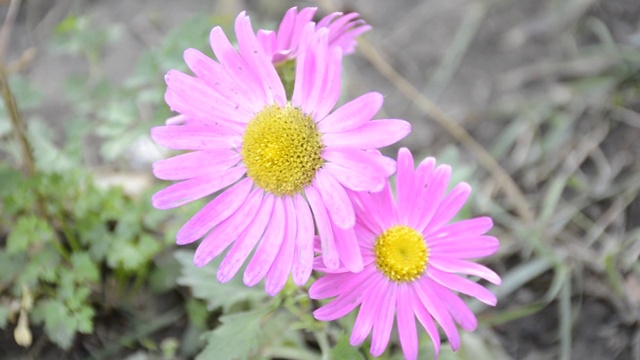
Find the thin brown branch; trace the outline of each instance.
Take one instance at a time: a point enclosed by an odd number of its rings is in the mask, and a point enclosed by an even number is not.
[[[4,65],[0,60],[0,89],[7,114],[11,122],[14,134],[19,144],[22,155],[22,160],[24,163],[25,170],[28,176],[34,175],[36,170],[34,156],[26,135],[26,126],[20,114],[14,97],[9,85],[7,75]]]
[[[370,63],[402,93],[422,110],[425,115],[433,119],[455,139],[465,146],[469,151],[489,173],[503,188],[519,216],[527,222],[532,222],[535,217],[526,198],[511,176],[501,167],[490,153],[480,144],[461,126],[454,121],[439,107],[423,94],[404,77],[397,72],[369,42],[364,39],[359,40],[359,50]]]
[[[5,57],[12,29],[20,7],[21,0],[11,0],[9,4],[9,8],[4,22],[0,30],[0,61],[3,62]]]

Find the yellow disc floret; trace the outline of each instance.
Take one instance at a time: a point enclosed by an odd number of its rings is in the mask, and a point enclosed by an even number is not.
[[[411,227],[400,225],[395,225],[389,228],[376,239],[374,247],[376,267],[390,279],[397,282],[407,282],[415,280],[421,276],[425,270],[428,261],[429,251],[422,235]]]
[[[317,129],[314,121],[309,115],[305,115],[301,110],[288,104],[283,108],[276,105],[268,106],[259,112],[248,124],[244,133],[241,155],[247,170],[247,174],[257,186],[268,192],[278,196],[290,196],[300,192],[312,182],[316,173],[323,163],[321,156],[323,146],[320,133]]]

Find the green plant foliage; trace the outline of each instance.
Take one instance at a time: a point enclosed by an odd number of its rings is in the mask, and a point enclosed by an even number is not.
[[[98,305],[94,292],[103,286],[100,281],[107,274],[101,273],[101,263],[118,273],[146,274],[153,258],[163,249],[162,243],[156,239],[153,232],[142,225],[144,206],[126,196],[121,190],[114,188],[103,190],[95,186],[91,177],[79,171],[72,171],[65,173],[41,173],[26,179],[20,172],[1,166],[0,173],[6,175],[2,181],[11,192],[2,198],[0,205],[4,210],[0,216],[0,234],[7,234],[4,251],[0,252],[0,282],[10,284],[14,298],[18,299],[23,285],[27,286],[33,294],[35,301],[31,316],[34,325],[42,325],[50,339],[59,346],[66,349],[72,345],[76,333],[91,333],[94,327],[93,320]]]
[[[261,329],[267,311],[263,309],[254,310],[227,315],[220,317],[221,325],[217,328],[206,335],[207,345],[204,350],[200,353],[196,359],[211,359],[215,358],[226,359],[247,359],[260,343]]]
[[[182,275],[178,280],[178,284],[189,287],[192,292],[194,297],[206,301],[209,310],[214,310],[220,308],[225,312],[230,311],[235,305],[243,303],[255,303],[259,302],[267,297],[263,289],[259,287],[248,287],[243,284],[241,276],[236,276],[227,283],[223,284],[219,283],[216,279],[217,267],[221,258],[216,259],[206,266],[199,268],[193,264],[193,253],[188,251],[176,251],[175,256],[182,266]]]
[[[351,346],[349,342],[350,334],[346,333],[341,335],[333,349],[332,349],[330,354],[332,359],[343,359],[364,360],[365,358],[358,348]]]

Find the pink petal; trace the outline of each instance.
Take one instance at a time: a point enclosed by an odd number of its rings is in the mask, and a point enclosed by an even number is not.
[[[197,177],[209,173],[224,170],[237,164],[241,159],[238,153],[229,149],[218,149],[214,150],[200,151],[190,152],[167,159],[157,161],[153,165],[153,174],[158,178],[164,180],[182,180]]]
[[[418,296],[419,300],[425,307],[431,316],[436,319],[436,320],[443,329],[449,341],[451,347],[455,352],[460,346],[460,338],[454,322],[446,307],[432,290],[433,286],[440,286],[427,277],[422,277],[414,288]]]
[[[245,285],[250,286],[254,286],[263,279],[271,266],[279,250],[284,238],[286,224],[289,220],[286,216],[283,203],[281,198],[276,197],[274,200],[274,206],[272,216],[261,241],[246,269],[243,278]]]
[[[170,70],[165,76],[165,81],[167,85],[167,90],[165,94],[165,100],[172,110],[186,115],[191,118],[207,121],[216,120],[220,122],[243,122],[243,119],[251,118],[251,112],[247,109],[243,107],[244,102],[240,103],[235,103],[218,92],[209,86],[201,79],[192,77],[176,70]]]
[[[411,204],[409,205],[412,210],[409,214],[407,224],[417,229],[418,228],[417,224],[421,222],[426,208],[430,202],[426,197],[428,182],[432,175],[435,168],[435,158],[430,157],[423,160],[418,166],[415,172],[415,176],[413,180],[413,195]]]
[[[259,42],[267,56],[271,56],[271,60],[273,61],[272,57],[277,51],[277,36],[275,32],[269,30],[259,29],[256,35],[257,41]]]
[[[297,8],[292,6],[285,14],[283,18],[280,23],[277,33],[277,39],[276,49],[285,49],[290,48],[291,42],[291,38],[294,32],[294,27],[297,15]]]
[[[392,159],[382,155],[377,151],[367,151],[356,149],[324,148],[322,158],[341,167],[365,176],[380,178],[386,178],[392,175],[396,169],[396,162]]]
[[[446,238],[438,238],[431,241],[431,239],[427,237],[427,243],[434,256],[453,258],[478,258],[488,256],[493,254],[499,249],[499,242],[494,236],[481,236]]]
[[[273,194],[265,194],[260,208],[257,214],[251,223],[238,237],[225,257],[222,261],[218,269],[217,275],[217,279],[222,283],[229,281],[238,271],[244,262],[258,243],[262,236],[271,216],[274,200]]]
[[[429,312],[420,299],[416,295],[418,294],[412,294],[415,295],[411,297],[412,308],[413,308],[416,316],[428,334],[431,339],[432,343],[434,347],[434,359],[437,358],[439,353],[441,340],[440,339],[439,332]]]
[[[261,84],[265,93],[265,99],[268,105],[275,101],[279,106],[285,106],[286,100],[285,89],[274,67],[271,62],[271,57],[266,55],[257,40],[252,28],[249,17],[243,12],[236,18],[235,26],[235,30],[239,45],[239,53],[249,66],[256,71],[258,78],[262,80]]]
[[[354,205],[354,210],[356,214],[357,221],[354,227],[359,242],[363,245],[373,248],[373,243],[377,237],[383,233],[387,228],[382,220],[381,209],[375,205],[370,196],[362,192],[355,192],[351,191],[349,193]]]
[[[317,23],[316,27],[320,28],[324,27],[328,28],[335,19],[343,15],[343,13],[339,12],[335,12],[327,15],[319,21]]]
[[[231,78],[222,65],[216,62],[198,50],[194,49],[187,49],[184,53],[184,57],[185,61],[194,74],[222,96],[226,98],[231,102],[240,105],[251,112],[258,112],[265,104],[250,100],[252,95],[246,88],[237,82],[235,78]]]
[[[225,187],[238,180],[247,170],[242,167],[234,167],[215,174],[209,174],[174,184],[154,194],[151,200],[154,207],[158,209],[165,209],[174,208],[185,204],[211,194]]]
[[[468,279],[449,273],[441,271],[433,267],[429,267],[427,271],[430,278],[443,286],[475,298],[484,303],[491,306],[495,306],[497,302],[495,295],[482,286]]]
[[[361,283],[366,279],[376,276],[377,271],[375,267],[368,267],[357,273],[348,272],[336,274],[327,274],[319,278],[313,283],[309,289],[309,297],[312,299],[325,299],[337,296],[350,291]]]
[[[315,24],[309,23],[304,26],[302,31],[298,48],[296,63],[295,83],[291,101],[292,105],[296,107],[302,108],[305,103],[309,98],[315,79],[313,72],[315,68],[315,59],[312,52],[308,49],[316,45],[316,41],[314,25]]]
[[[212,228],[233,214],[243,203],[247,197],[253,184],[249,178],[245,178],[219,195],[197,212],[191,219],[186,222],[178,232],[176,238],[177,244],[182,245],[188,244],[195,241],[201,237]]]
[[[314,187],[319,191],[333,224],[343,229],[351,229],[355,224],[355,215],[351,201],[343,187],[329,174],[322,169],[316,173],[316,177],[314,180]]]
[[[313,314],[316,319],[322,321],[332,321],[344,316],[350,312],[362,302],[363,296],[365,296],[366,290],[376,281],[369,278],[359,283],[349,291],[341,294],[336,298],[327,304],[314,311]]]
[[[462,207],[470,195],[471,188],[468,184],[463,182],[456,185],[441,203],[436,213],[427,226],[432,232],[432,229],[438,229],[450,221],[458,212]]]
[[[339,254],[342,264],[350,271],[356,273],[362,271],[364,265],[357,239],[353,229],[344,230],[337,226],[333,228],[337,250]]]
[[[298,47],[304,26],[310,22],[317,9],[316,7],[306,7],[296,14],[294,13],[291,19],[286,25],[286,27],[281,24],[280,28],[278,30],[278,41],[279,49],[290,49],[295,51]],[[297,11],[294,7],[293,9]]]
[[[434,256],[429,259],[430,265],[439,270],[450,273],[457,273],[479,277],[497,285],[501,284],[501,278],[495,272],[483,265],[469,261],[452,258],[447,258]]]
[[[374,322],[372,340],[370,351],[373,356],[380,356],[384,352],[389,340],[391,334],[396,306],[397,288],[397,284],[394,282],[390,282],[386,291],[380,294],[383,298],[378,315],[378,320]]]
[[[403,224],[407,224],[410,216],[414,210],[411,205],[413,204],[415,195],[413,182],[414,180],[414,160],[410,151],[406,148],[401,148],[398,152],[398,156],[396,184],[397,212],[398,210],[398,221]]]
[[[485,233],[491,229],[493,225],[493,220],[489,217],[476,217],[478,218],[467,219],[455,222],[433,232],[425,233],[425,237],[436,238],[445,237],[468,237],[480,235]]]
[[[398,285],[397,304],[397,328],[404,357],[409,360],[417,359],[418,353],[418,339],[413,307],[412,302],[412,291],[406,283],[402,283]]]
[[[165,126],[155,127],[151,129],[151,137],[157,144],[171,149],[184,150],[197,150],[220,149],[224,148],[229,149],[239,147],[242,143],[242,135],[236,134],[215,127],[190,125],[178,126]]]
[[[330,221],[327,212],[326,207],[318,191],[312,186],[308,186],[305,190],[306,197],[312,209],[319,235],[320,235],[322,250],[322,258],[326,266],[330,269],[336,269],[339,265],[339,258]]]
[[[364,298],[360,307],[350,338],[350,344],[353,346],[359,346],[367,337],[382,310],[381,308],[384,297],[379,294],[384,294],[389,286],[389,280],[385,277],[372,280],[369,288],[363,290]]]
[[[307,51],[309,51],[308,58],[313,58],[315,62],[309,63],[310,66],[308,70],[313,78],[312,85],[309,93],[302,105],[303,112],[310,114],[314,114],[316,111],[317,105],[325,94],[322,92],[328,68],[328,48],[328,30],[318,30],[314,35],[313,46],[307,47]],[[301,39],[301,41],[305,41],[305,39]]]
[[[389,183],[387,183],[385,187],[382,191],[375,193],[370,193],[371,197],[375,200],[373,201],[380,206],[380,212],[382,216],[383,223],[387,229],[388,228],[397,223],[397,208],[393,194]]]
[[[467,305],[460,298],[444,287],[437,287],[433,289],[447,307],[454,320],[465,330],[472,331],[476,329],[478,324],[476,317]]]
[[[383,97],[380,93],[374,92],[370,92],[359,97],[345,104],[319,122],[318,129],[322,134],[337,134],[357,129],[364,125],[371,120],[381,107],[383,102]]]
[[[183,125],[187,122],[188,118],[185,116],[181,114],[169,118],[165,121],[165,125],[169,126],[178,125]]]
[[[344,31],[339,37],[334,39],[330,39],[330,45],[338,47],[342,49],[344,54],[347,55],[352,53],[355,51],[355,47],[357,43],[355,39],[360,35],[372,29],[372,27],[366,24],[362,21],[357,21],[352,29],[348,31]]]
[[[323,144],[328,147],[356,148],[367,149],[373,149],[388,146],[400,140],[410,133],[411,129],[411,125],[407,122],[403,120],[391,119],[379,120],[371,121],[354,130],[338,133],[324,133],[322,139]]]
[[[314,114],[314,118],[318,121],[325,118],[335,106],[340,96],[342,83],[341,81],[342,77],[342,52],[336,48],[329,48],[327,67],[327,74],[323,82],[323,86],[321,91],[322,95],[318,100]]]
[[[376,192],[381,190],[387,180],[383,177],[374,177],[363,174],[337,164],[329,162],[324,164],[323,167],[325,170],[345,187],[354,191],[369,191]]]
[[[424,204],[420,216],[414,228],[418,231],[424,233],[428,223],[431,221],[437,210],[447,189],[451,173],[451,168],[447,165],[440,165],[427,181],[427,188],[425,192],[421,194],[421,198],[418,200]]]
[[[228,218],[222,222],[214,229],[210,232],[197,248],[194,257],[194,264],[199,267],[203,266],[224,251],[252,221],[256,214],[262,201],[262,190],[256,189],[249,195],[247,199],[237,211]]]
[[[315,232],[312,214],[308,204],[301,195],[297,194],[294,198],[295,209],[297,216],[297,238],[295,241],[294,256],[292,268],[292,274],[293,280],[296,285],[301,286],[307,282],[311,274],[314,254],[313,247],[314,232]]]
[[[374,244],[376,239],[378,235],[362,223],[361,223],[359,218],[358,221],[354,227],[354,231],[357,239],[362,249],[373,250]],[[381,229],[379,233],[381,234],[385,230]],[[366,255],[363,253],[363,257]]]
[[[297,234],[296,210],[294,205],[293,198],[289,197],[282,197],[283,201],[287,220],[283,241],[278,253],[266,276],[265,289],[268,295],[275,296],[285,285],[289,277],[291,270],[295,243]]]
[[[213,51],[216,57],[223,66],[224,70],[228,72],[230,77],[236,80],[236,83],[242,85],[243,91],[249,95],[247,102],[265,105],[267,104],[264,94],[260,86],[261,82],[250,66],[248,66],[245,60],[237,52],[226,36],[221,28],[218,26],[213,28],[210,34],[210,43]]]

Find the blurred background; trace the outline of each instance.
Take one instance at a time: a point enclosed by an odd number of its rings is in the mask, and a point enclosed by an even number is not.
[[[351,353],[343,338],[349,322],[321,326],[279,311],[260,332],[238,326],[234,314],[268,301],[262,288],[245,289],[239,280],[221,287],[215,280],[215,264],[198,270],[192,266],[190,246],[179,249],[173,243],[178,228],[204,203],[200,202],[167,212],[151,208],[149,196],[168,184],[152,178],[150,164],[171,154],[150,142],[148,131],[172,115],[163,101],[163,74],[173,68],[186,71],[181,52],[190,46],[210,54],[207,37],[212,26],[221,25],[231,37],[231,25],[238,12],[247,9],[255,28],[274,28],[290,6],[319,6],[319,16],[335,11],[358,12],[374,29],[364,35],[356,53],[344,60],[343,100],[371,91],[382,92],[386,100],[378,118],[401,118],[412,122],[413,132],[397,146],[409,146],[418,160],[430,155],[453,166],[453,180],[469,182],[475,190],[461,217],[489,215],[496,221],[492,233],[502,241],[499,253],[485,261],[503,277],[496,309],[470,303],[481,321],[478,331],[464,336],[462,349],[454,354],[443,349],[442,359],[640,359],[640,0],[549,0],[527,1],[489,0],[329,0],[320,2],[203,0],[0,0],[0,48],[2,104],[0,114],[0,359],[180,359],[201,358],[320,359],[323,342],[295,324],[309,322],[328,334],[333,358],[368,358],[367,347]],[[394,345],[383,355],[383,359],[401,359],[400,346]],[[433,353],[423,332],[421,356],[428,359]],[[233,342],[235,335],[251,332],[251,344]],[[284,291],[288,297],[305,297],[299,288]],[[280,297],[282,308],[297,307]],[[385,149],[394,158],[398,147]]]

